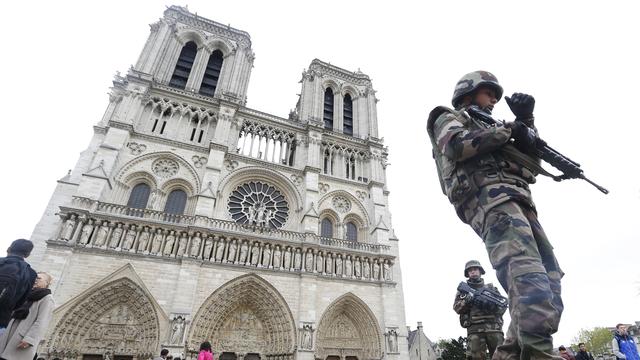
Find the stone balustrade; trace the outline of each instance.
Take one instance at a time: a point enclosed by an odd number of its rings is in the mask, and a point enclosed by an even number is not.
[[[306,234],[281,230],[239,225],[233,222],[198,216],[174,215],[147,209],[134,209],[124,206],[75,197],[71,207],[62,207],[60,214],[62,222],[59,234],[53,241],[77,247],[93,248],[130,254],[171,258],[187,258],[216,263],[292,272],[299,272],[365,281],[391,282],[394,256],[379,254],[389,251],[389,246],[363,243],[320,237],[314,234]]]

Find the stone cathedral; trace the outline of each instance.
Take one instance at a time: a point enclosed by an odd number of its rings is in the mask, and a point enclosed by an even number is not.
[[[57,306],[39,354],[42,359],[152,359],[164,347],[186,359],[195,359],[201,342],[210,340],[217,360],[338,360],[409,359],[397,237],[392,230],[385,176],[387,152],[378,133],[375,91],[367,74],[350,72],[315,58],[301,76],[301,95],[287,119],[246,107],[246,94],[254,58],[249,34],[191,13],[185,8],[171,5],[160,20],[150,26],[150,35],[135,65],[123,76],[116,74],[103,118],[93,127],[94,135],[72,171],[60,180],[32,237],[36,247],[31,259],[35,269],[50,272],[56,280],[52,288]]]

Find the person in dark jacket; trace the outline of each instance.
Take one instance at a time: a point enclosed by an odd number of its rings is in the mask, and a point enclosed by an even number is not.
[[[594,360],[593,356],[592,356],[591,352],[586,351],[586,347],[584,343],[579,343],[579,350],[576,354],[576,360]]]
[[[626,325],[622,324],[617,324],[615,333],[612,342],[612,346],[613,352],[618,360],[640,360],[640,355],[639,355],[636,343],[633,337],[628,334]]]
[[[7,251],[7,257],[0,258],[0,335],[4,332],[11,318],[11,314],[13,310],[19,307],[26,301],[27,297],[35,282],[37,274],[24,259],[29,256],[33,248],[33,243],[25,239],[16,239],[10,246]]]

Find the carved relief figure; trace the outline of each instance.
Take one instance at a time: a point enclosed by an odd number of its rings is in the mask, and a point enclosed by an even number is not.
[[[222,238],[220,238],[217,244],[216,252],[215,256],[215,260],[219,262],[220,261],[222,261],[224,253],[225,242],[224,241]]]
[[[356,278],[360,278],[361,276],[361,271],[362,269],[360,259],[361,258],[357,257],[356,258],[354,262],[354,275]]]
[[[299,248],[296,248],[296,251],[294,257],[294,270],[300,270],[302,265],[302,256],[301,252]]]
[[[205,260],[209,260],[211,257],[211,255],[213,247],[214,244],[213,239],[210,235],[205,241],[204,249],[203,254],[203,259]]]
[[[273,268],[278,269],[282,268],[281,253],[280,246],[278,245],[276,245],[274,250],[273,257]]]
[[[248,243],[245,241],[243,241],[240,247],[239,263],[244,265],[247,261],[248,249]]]
[[[397,339],[397,333],[395,330],[391,329],[392,330],[389,330],[387,334],[387,338],[388,352],[392,353],[396,353],[398,352]]]
[[[173,230],[172,229],[168,235],[167,235],[163,251],[163,255],[170,255],[173,253],[173,249],[175,241],[175,234]]]
[[[313,330],[311,324],[305,324],[301,330],[301,344],[300,342],[301,349],[308,350],[312,350],[312,334]]]
[[[309,272],[313,272],[313,254],[311,250],[309,248],[305,256],[305,271]]]
[[[187,249],[188,239],[188,234],[186,233],[182,233],[179,239],[178,244],[178,250],[176,256],[180,257],[184,256]]]
[[[342,276],[343,274],[343,269],[342,264],[343,266],[342,258],[341,254],[338,254],[336,259],[335,260],[335,272],[337,276]]]
[[[251,265],[253,266],[257,266],[258,264],[260,251],[258,243],[254,243],[251,250]]]
[[[229,244],[228,250],[227,259],[229,262],[234,263],[236,257],[237,247],[237,240],[233,239]]]
[[[178,316],[172,320],[170,338],[169,340],[170,344],[181,344],[183,338],[185,326],[185,320],[183,316]]]
[[[151,251],[152,254],[157,254],[161,251],[163,233],[162,229],[158,228],[157,228],[152,240]]]
[[[316,268],[315,270],[319,273],[323,273],[324,271],[324,258],[322,252],[318,252],[318,253],[316,256]]]
[[[269,267],[270,263],[271,252],[271,248],[270,244],[266,244],[263,251],[262,266],[265,267]]]
[[[76,221],[77,216],[75,214],[71,214],[69,218],[66,221],[64,225],[63,230],[60,237],[63,240],[67,241],[71,239],[72,238],[74,229],[75,229]]]
[[[191,241],[189,256],[194,258],[198,257],[200,251],[200,247],[202,242],[202,237],[201,239],[200,233],[195,233],[193,237],[192,238],[192,243]]]
[[[283,266],[285,270],[289,270],[291,267],[291,255],[292,257],[291,251],[291,247],[287,247],[284,253],[284,262]]]
[[[98,228],[94,241],[94,246],[98,247],[102,247],[105,245],[108,233],[109,226],[107,221],[103,221],[101,226]]]
[[[85,245],[87,244],[93,231],[93,220],[89,219],[85,225],[82,228],[81,234],[79,242],[80,244]]]
[[[138,251],[143,252],[147,252],[147,248],[150,236],[149,232],[147,227],[143,227],[143,229],[140,235],[139,241],[138,244]]]
[[[136,225],[132,224],[126,234],[124,239],[122,248],[125,250],[131,250],[135,239],[137,230],[136,229]]]
[[[114,229],[113,229],[110,240],[109,245],[110,248],[117,248],[119,244],[120,240],[122,236],[123,230],[120,223],[118,223]]]
[[[373,265],[373,279],[376,280],[380,280],[380,266],[378,262],[378,259],[375,259]]]
[[[345,260],[345,274],[347,277],[351,277],[352,276],[353,266],[352,268],[352,263],[350,255],[347,255],[346,259]]]
[[[325,270],[327,274],[333,274],[333,261],[332,256],[331,254],[327,254],[325,262]]]
[[[390,281],[392,280],[391,275],[390,266],[388,260],[385,260],[383,264],[383,276],[385,281]]]

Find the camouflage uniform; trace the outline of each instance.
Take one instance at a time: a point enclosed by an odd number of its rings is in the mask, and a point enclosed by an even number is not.
[[[491,263],[502,286],[509,295],[511,321],[504,345],[498,346],[494,359],[544,359],[553,358],[552,334],[557,331],[563,307],[560,282],[563,274],[553,253],[553,249],[537,219],[537,215],[528,185],[535,182],[535,169],[521,165],[512,154],[523,155],[510,144],[511,130],[503,126],[489,126],[469,116],[462,108],[455,110],[437,106],[430,114],[427,127],[433,147],[433,156],[436,161],[443,191],[454,206],[460,219],[471,226],[484,241]],[[480,85],[497,87],[498,100],[502,94],[502,89],[493,75],[486,72],[474,72],[463,77],[457,86],[454,95],[454,106],[458,105],[460,89],[471,95]]]
[[[504,337],[502,330],[503,321],[502,316],[506,309],[496,307],[494,311],[488,311],[473,303],[468,295],[457,291],[453,306],[454,311],[460,315],[460,322],[461,326],[467,329],[467,358],[474,360],[485,360],[488,349],[490,360],[497,347],[503,343]],[[486,287],[495,292],[499,293],[498,289],[490,283],[485,285],[482,278],[477,280],[471,279],[466,280],[469,286],[475,289],[480,290]],[[479,267],[484,275],[484,270],[477,261],[471,261],[467,263],[464,275],[468,277],[467,271],[471,266],[470,265]]]

